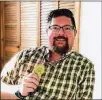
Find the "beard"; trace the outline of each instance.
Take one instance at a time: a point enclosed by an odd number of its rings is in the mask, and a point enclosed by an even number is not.
[[[53,43],[53,50],[58,53],[62,55],[67,53],[69,49],[68,38],[66,38],[62,36],[57,36],[59,37],[55,37]],[[58,41],[58,39],[63,39],[64,42],[65,40],[65,45],[61,46],[56,45],[56,41]]]

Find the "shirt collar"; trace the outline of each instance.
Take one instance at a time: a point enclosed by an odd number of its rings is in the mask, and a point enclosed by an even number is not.
[[[44,57],[46,61],[49,61],[49,58],[51,54],[51,50],[47,47],[46,49],[46,53]],[[60,60],[66,57],[66,56],[70,56],[71,53],[75,51],[74,50],[70,50],[72,51],[68,51],[65,55],[64,53]]]

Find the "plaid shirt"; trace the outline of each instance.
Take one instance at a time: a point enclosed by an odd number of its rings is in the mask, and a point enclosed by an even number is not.
[[[88,99],[92,99],[93,90],[94,86],[95,78],[95,74],[94,67],[90,60],[84,57],[80,54],[76,52],[72,51],[69,52],[60,59],[54,63],[50,62],[49,59],[50,51],[47,47],[43,46],[44,47],[38,47],[34,49],[32,48],[26,49],[22,51],[17,54],[15,63],[13,68],[10,69],[5,71],[6,67],[4,69],[1,75],[1,81],[5,82],[6,83],[14,85],[22,83],[21,82],[23,77],[28,74],[32,72],[35,66],[40,63],[43,62],[45,66],[45,73],[42,75],[39,86],[35,92],[31,95],[27,96],[26,99],[30,99],[31,98],[34,100],[39,100],[44,99],[49,100],[68,99],[66,100],[73,99],[82,99],[80,100]],[[12,63],[12,60],[11,61]]]

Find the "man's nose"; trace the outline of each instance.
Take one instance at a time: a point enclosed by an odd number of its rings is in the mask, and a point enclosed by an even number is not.
[[[60,35],[64,35],[65,34],[63,28],[60,28],[59,32],[57,33]]]

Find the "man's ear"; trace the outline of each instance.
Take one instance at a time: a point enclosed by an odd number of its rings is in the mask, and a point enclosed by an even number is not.
[[[48,35],[48,29],[50,24],[48,23],[46,27],[46,32]]]
[[[48,32],[48,28],[46,28],[46,34]]]
[[[76,36],[77,32],[76,28],[74,31],[74,36]]]
[[[47,36],[48,34],[48,27],[46,30]]]

